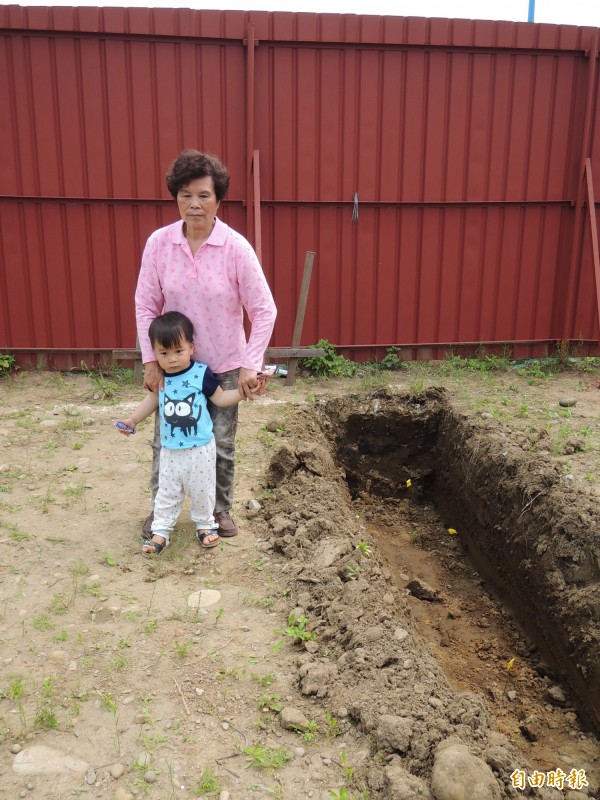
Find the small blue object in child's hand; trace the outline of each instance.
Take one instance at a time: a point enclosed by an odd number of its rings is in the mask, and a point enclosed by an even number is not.
[[[136,433],[136,430],[125,424],[119,421],[115,421],[114,423],[116,427],[120,430],[134,434]]]

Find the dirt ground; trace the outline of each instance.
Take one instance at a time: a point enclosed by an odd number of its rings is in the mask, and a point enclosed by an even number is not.
[[[482,800],[509,797],[600,797],[600,752],[584,702],[597,703],[598,684],[593,672],[597,648],[599,554],[596,529],[600,472],[599,371],[568,371],[548,379],[534,369],[489,373],[411,365],[408,369],[333,381],[298,380],[294,388],[272,378],[266,396],[240,407],[235,508],[241,535],[208,552],[197,546],[185,507],[170,548],[156,560],[141,558],[139,528],[149,509],[150,423],[126,440],[111,424],[139,401],[140,389],[114,375],[18,373],[0,382],[0,739],[5,755],[0,766],[0,798],[68,798],[287,798]],[[563,672],[535,636],[545,610],[561,604],[559,595],[531,605],[531,626],[515,612],[520,586],[506,567],[507,595],[474,566],[473,537],[486,529],[485,509],[457,498],[470,480],[493,494],[501,479],[456,468],[435,445],[440,436],[452,448],[449,433],[429,409],[438,396],[427,387],[440,387],[454,427],[468,426],[464,446],[483,450],[496,440],[523,486],[519,507],[505,509],[515,528],[538,519],[537,556],[542,564],[555,553],[542,549],[545,475],[532,465],[544,464],[554,474],[566,512],[580,507],[581,531],[589,530],[590,572],[580,554],[559,555],[573,573],[565,608],[566,630],[573,632],[572,608],[578,609],[582,643],[565,643],[565,656],[592,673]],[[407,420],[393,415],[399,402],[420,432],[418,445],[389,446]],[[534,568],[521,582],[535,588]],[[476,775],[467,788],[459,788],[465,774]],[[468,538],[469,514],[479,517]]]

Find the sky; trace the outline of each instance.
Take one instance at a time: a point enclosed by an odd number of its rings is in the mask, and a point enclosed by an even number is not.
[[[178,7],[198,9],[292,11],[319,12],[455,18],[527,21],[530,0],[78,0],[25,0],[19,3],[14,0],[0,0],[0,5],[16,4],[26,6],[103,6],[142,7]],[[580,25],[600,27],[600,0],[535,0],[534,22]]]

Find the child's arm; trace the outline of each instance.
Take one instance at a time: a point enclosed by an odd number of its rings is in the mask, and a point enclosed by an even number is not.
[[[117,420],[135,430],[140,423],[158,409],[158,392],[150,392],[138,406],[128,419]],[[120,432],[127,436],[131,435],[129,431],[120,430]]]
[[[209,399],[212,403],[221,408],[226,408],[234,406],[238,404],[245,399],[240,393],[238,389],[223,390],[220,385]],[[253,389],[251,389],[252,393],[258,392],[258,386]]]

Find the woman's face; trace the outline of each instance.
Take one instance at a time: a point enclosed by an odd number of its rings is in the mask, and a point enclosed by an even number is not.
[[[215,217],[220,204],[216,197],[213,178],[209,176],[192,180],[188,185],[179,190],[177,197],[177,202],[180,215],[186,226],[186,233],[209,234],[212,229]]]

